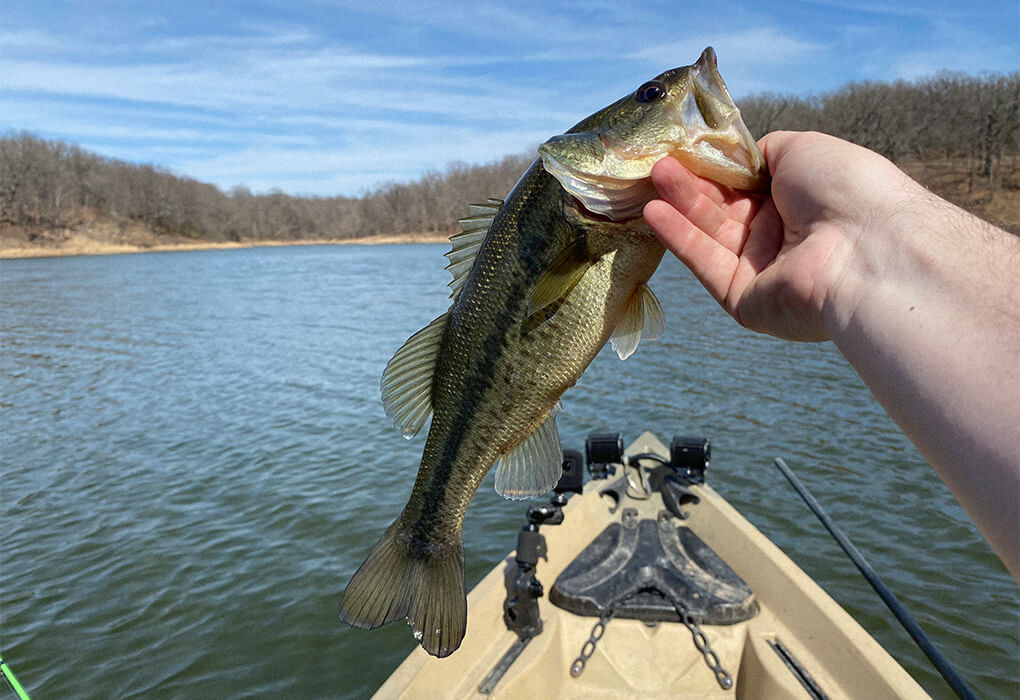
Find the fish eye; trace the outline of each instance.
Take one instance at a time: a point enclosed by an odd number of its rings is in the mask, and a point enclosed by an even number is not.
[[[635,97],[638,102],[647,103],[660,99],[666,95],[666,90],[664,85],[658,81],[653,80],[645,83],[635,92]]]

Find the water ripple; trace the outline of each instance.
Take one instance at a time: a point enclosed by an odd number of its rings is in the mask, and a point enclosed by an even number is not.
[[[371,693],[415,643],[402,624],[365,633],[336,623],[336,597],[375,539],[402,508],[422,449],[422,437],[406,442],[388,423],[379,401],[379,378],[386,361],[407,337],[447,308],[444,246],[350,246],[272,249],[2,262],[0,487],[4,503],[0,599],[5,653],[29,691],[41,697],[264,696],[361,697]],[[622,363],[607,349],[565,398],[559,429],[566,446],[580,447],[590,430],[699,434],[713,438],[712,483],[840,601],[936,696],[947,697],[940,680],[772,466],[773,457],[783,455],[982,696],[1005,697],[1019,684],[1018,590],[954,500],[829,344],[793,345],[750,334],[728,319],[681,266],[668,260],[652,282],[667,312],[668,333]],[[468,584],[475,583],[512,548],[525,505],[497,497],[489,474],[468,511],[465,540]]]

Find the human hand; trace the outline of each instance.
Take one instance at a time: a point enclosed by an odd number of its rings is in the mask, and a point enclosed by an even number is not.
[[[899,194],[916,185],[890,162],[869,150],[831,136],[808,132],[773,132],[759,142],[772,174],[771,196],[736,191],[695,176],[673,159],[666,158],[655,165],[651,177],[662,199],[647,203],[644,218],[663,243],[685,263],[724,309],[745,327],[786,339],[809,341],[829,340],[834,327],[860,303],[862,268],[881,264],[888,238],[872,234],[876,223],[895,218]]]
[[[878,154],[837,138],[815,133],[774,132],[759,141],[772,175],[771,194],[761,196],[735,191],[695,176],[673,159],[663,159],[652,169],[652,179],[662,199],[645,204],[645,221],[737,321],[748,328],[792,340],[832,340],[882,404],[956,496],[1015,578],[1020,579],[1020,522],[1015,505],[1020,501],[1020,458],[1016,437],[1016,416],[1020,414],[1020,370],[1015,360],[1020,341],[1020,294],[1014,280],[1020,257],[1020,239],[934,196]]]

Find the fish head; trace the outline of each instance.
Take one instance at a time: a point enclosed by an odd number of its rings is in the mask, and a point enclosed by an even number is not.
[[[553,137],[538,148],[545,169],[590,212],[617,221],[640,217],[644,204],[657,196],[650,178],[652,166],[663,157],[672,156],[696,174],[727,186],[748,191],[768,191],[769,177],[764,157],[748,130],[718,70],[714,49],[707,47],[694,65],[668,70],[620,100],[581,121],[567,133]]]

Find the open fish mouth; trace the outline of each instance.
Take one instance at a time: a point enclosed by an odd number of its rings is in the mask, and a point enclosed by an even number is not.
[[[764,157],[746,126],[718,70],[714,49],[707,47],[698,60],[690,69],[692,77],[688,94],[680,104],[680,114],[675,118],[687,128],[690,140],[671,154],[695,173],[737,189],[756,190],[768,186],[768,175]]]
[[[665,72],[616,105],[635,100],[635,120],[633,129],[626,123],[596,132],[581,130],[554,137],[538,148],[545,168],[589,212],[617,221],[639,218],[644,205],[657,195],[649,177],[653,166],[662,157],[672,156],[696,174],[730,187],[753,191],[767,191],[769,179],[764,157],[746,126],[718,70],[714,49],[707,47],[695,64]],[[655,95],[654,104],[649,104],[649,95]],[[660,111],[657,115],[647,113],[653,109]]]

